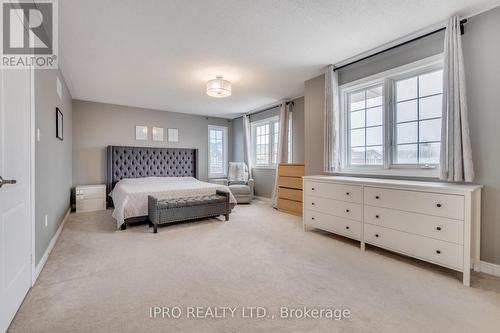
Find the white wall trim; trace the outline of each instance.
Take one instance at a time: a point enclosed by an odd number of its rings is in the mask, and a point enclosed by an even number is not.
[[[69,208],[64,217],[62,222],[54,235],[51,240],[44,254],[40,260],[40,261],[36,266],[33,276],[32,281],[32,286],[34,285],[37,279],[44,267],[47,261],[49,256],[53,249],[69,217],[71,212],[71,208]]]
[[[483,273],[489,274],[491,275],[500,277],[500,265],[495,264],[483,261],[480,261],[479,264],[479,271]]]

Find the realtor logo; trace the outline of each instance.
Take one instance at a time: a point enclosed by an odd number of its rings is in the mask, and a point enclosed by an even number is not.
[[[56,0],[43,0],[39,1],[27,0],[1,0],[2,33],[1,36],[2,39],[1,68],[57,68],[57,4]]]

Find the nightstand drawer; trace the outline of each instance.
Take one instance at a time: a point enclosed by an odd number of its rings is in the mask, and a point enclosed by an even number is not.
[[[105,199],[87,199],[83,200],[77,200],[76,205],[76,212],[85,212],[96,211],[105,210],[106,208],[106,203]]]

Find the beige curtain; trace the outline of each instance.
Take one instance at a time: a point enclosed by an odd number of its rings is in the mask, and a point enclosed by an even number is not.
[[[252,179],[252,169],[253,165],[252,154],[251,137],[251,133],[250,116],[248,115],[244,115],[243,118],[244,141],[244,158],[246,163],[248,167],[249,179]]]
[[[444,56],[443,91],[443,101],[442,124],[440,166],[441,170],[440,174],[440,178],[444,180],[460,182],[465,181],[473,181],[474,174],[469,130],[465,75],[462,48],[460,25],[460,19],[456,16],[449,18],[445,33]]]
[[[326,70],[325,75],[325,104],[324,117],[324,168],[325,172],[340,172],[340,142],[339,138],[340,128],[340,98],[338,82],[338,73],[334,71],[334,65],[329,65]]]
[[[288,162],[288,134],[289,114],[291,106],[292,105],[283,100],[280,108],[279,119],[279,131],[278,142],[277,163],[284,163]],[[277,208],[278,176],[278,170],[276,169],[275,179],[273,191],[272,196],[272,201],[273,207]]]

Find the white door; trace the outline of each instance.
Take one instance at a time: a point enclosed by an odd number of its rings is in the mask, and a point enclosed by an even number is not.
[[[3,180],[0,189],[0,333],[5,332],[24,298],[31,285],[32,270],[31,265],[31,238],[30,175],[31,148],[30,131],[31,79],[30,70],[24,69],[0,70],[1,81],[0,88],[0,176]]]

